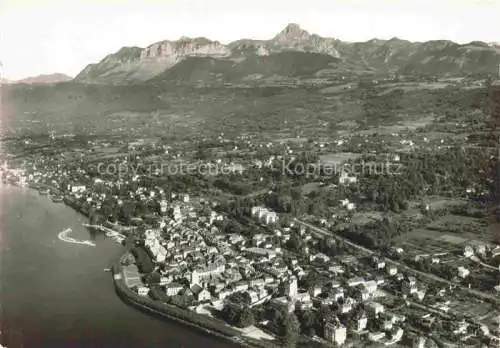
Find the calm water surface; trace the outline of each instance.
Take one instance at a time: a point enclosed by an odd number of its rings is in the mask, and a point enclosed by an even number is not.
[[[123,303],[114,292],[111,274],[103,271],[123,250],[119,244],[100,235],[92,236],[82,225],[86,220],[74,211],[60,203],[54,203],[32,190],[0,185],[0,344],[9,347],[95,347],[235,347],[230,344],[210,336],[198,333],[177,323],[151,317]],[[76,239],[94,239],[95,247],[66,243],[57,238],[58,233],[69,226],[74,231],[69,235]]]

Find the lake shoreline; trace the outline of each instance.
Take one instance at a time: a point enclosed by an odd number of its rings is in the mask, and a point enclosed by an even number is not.
[[[228,330],[234,330],[234,335],[230,335],[211,329],[201,326],[193,322],[165,312],[157,310],[149,306],[139,303],[138,300],[145,300],[136,294],[127,288],[125,284],[120,284],[120,280],[115,279],[114,274],[122,274],[121,261],[127,251],[119,257],[119,261],[115,261],[112,267],[113,281],[115,291],[119,298],[125,303],[129,304],[143,312],[151,316],[158,316],[172,320],[182,325],[196,330],[200,332],[229,342],[244,347],[271,347],[270,343],[251,340],[250,338],[242,337],[241,332],[227,325]],[[21,186],[8,183],[5,185],[29,191],[36,191],[39,196],[48,198],[52,204],[62,203],[77,213],[83,216],[89,222],[89,216],[77,205],[64,198],[62,202],[54,202],[40,192],[41,188]],[[187,314],[194,314],[190,311],[176,306],[176,310],[181,311]],[[220,325],[214,318],[207,317],[205,318],[215,323],[211,325]],[[115,229],[113,232],[119,234]],[[156,300],[148,299],[151,302]],[[62,234],[66,229],[58,234]],[[202,314],[195,313],[197,316]]]
[[[242,347],[253,348],[260,348],[275,347],[270,342],[258,341],[242,336],[241,332],[229,326],[225,325],[224,329],[220,328],[221,323],[217,320],[209,317],[204,317],[212,328],[207,328],[187,319],[180,318],[179,316],[168,312],[166,305],[149,298],[140,296],[127,287],[123,279],[123,270],[121,262],[128,251],[128,250],[112,265],[113,283],[118,297],[128,304],[153,316],[159,316],[176,322],[206,334],[228,341],[233,344],[237,344]],[[179,307],[175,307],[176,311],[188,315],[202,315]],[[220,329],[214,329],[217,325]],[[154,305],[159,308],[153,308]]]
[[[231,348],[239,346],[212,335],[204,334],[174,321],[166,321],[131,307],[119,298],[104,268],[109,268],[123,253],[127,248],[111,240],[99,238],[96,248],[81,247],[62,242],[57,238],[58,233],[69,226],[74,231],[69,235],[80,240],[89,239],[90,230],[81,225],[88,220],[75,209],[70,209],[64,204],[55,204],[46,196],[41,195],[31,188],[14,185],[1,185],[2,214],[2,244],[0,281],[3,285],[1,294],[2,314],[0,344],[9,347],[31,346],[36,347],[49,347],[78,345],[84,347],[118,347],[131,346],[145,348],[168,346],[180,347],[201,346],[209,348]],[[40,285],[29,286],[34,282]]]
[[[249,347],[251,346],[241,344],[241,342],[235,341],[233,337],[222,334],[200,326],[192,322],[180,318],[170,314],[165,311],[161,311],[138,301],[143,300],[155,301],[151,299],[140,298],[139,295],[127,288],[123,281],[122,274],[122,270],[120,262],[115,262],[112,268],[113,279],[113,283],[115,287],[115,290],[119,298],[126,303],[148,314],[149,315],[158,316],[164,319],[172,320],[183,325],[197,330],[203,333],[238,344],[244,347]],[[125,255],[124,253],[120,259]]]

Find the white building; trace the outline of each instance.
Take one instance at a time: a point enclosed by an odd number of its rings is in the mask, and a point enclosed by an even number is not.
[[[225,265],[223,264],[219,264],[217,265],[211,265],[207,267],[202,268],[198,268],[192,271],[189,277],[189,278],[191,285],[198,284],[200,284],[202,281],[214,276],[222,274],[225,270]]]
[[[313,305],[310,294],[308,292],[304,292],[302,293],[297,293],[296,298],[297,301],[301,303],[302,308],[305,309],[312,308]]]
[[[168,208],[168,204],[166,200],[161,200],[160,203],[160,211],[162,215],[165,215],[167,212]]]
[[[211,295],[209,291],[205,289],[204,289],[198,293],[197,296],[197,301],[200,302],[207,301],[211,299]]]
[[[344,302],[340,307],[340,313],[344,314],[348,313],[352,310],[356,303],[356,302],[353,298],[349,297],[345,298]]]
[[[156,262],[161,262],[165,261],[167,253],[167,250],[160,244],[158,239],[150,234],[145,240],[145,245],[150,251],[154,257]]]
[[[86,186],[84,185],[74,185],[69,187],[72,193],[81,193],[85,192],[86,188]]]
[[[371,281],[366,281],[363,285],[366,290],[369,294],[373,294],[377,289],[377,281],[373,280],[369,280]]]
[[[342,172],[339,178],[339,184],[346,185],[353,184],[357,182],[357,178],[354,176],[350,176],[347,172],[343,171]]]
[[[472,257],[474,254],[474,250],[472,246],[468,245],[466,245],[464,249],[464,256],[467,258]]]
[[[386,268],[386,270],[388,274],[388,275],[393,276],[397,274],[398,270],[396,266],[392,265],[388,265]]]
[[[296,277],[292,276],[289,280],[285,282],[285,295],[288,296],[293,299],[297,296],[297,281]]]
[[[371,302],[367,303],[367,311],[371,313],[375,316],[379,314],[384,312],[384,306],[381,304],[377,302]]]
[[[402,285],[402,291],[407,294],[412,294],[417,292],[418,290],[416,282],[416,279],[412,276],[408,276],[404,281]]]
[[[377,342],[382,340],[387,335],[383,332],[370,332],[368,336],[368,339],[373,342]]]
[[[346,340],[347,335],[347,331],[345,327],[337,320],[333,320],[328,322],[327,322],[325,326],[325,334],[324,332],[325,339],[331,342],[335,343],[340,346],[344,344]]]
[[[179,284],[175,283],[171,283],[166,286],[166,295],[169,296],[174,296],[178,294],[183,288],[183,286]]]
[[[463,266],[459,266],[457,272],[458,270],[458,275],[459,277],[464,279],[465,278],[470,274],[470,271],[464,267]]]
[[[278,215],[274,212],[264,207],[260,206],[254,206],[256,207],[252,207],[251,212],[252,216],[256,218],[260,221],[266,224],[273,224],[278,222]]]
[[[360,318],[358,318],[356,322],[356,326],[355,331],[359,331],[358,332],[366,329],[368,320],[366,316],[366,315],[363,314]]]
[[[140,287],[136,290],[138,290],[138,295],[143,296],[147,296],[149,292],[149,288],[147,287]]]
[[[183,217],[181,210],[179,205],[176,205],[173,210],[173,218],[178,221],[179,219],[180,221]]]
[[[365,280],[361,277],[353,277],[348,280],[347,284],[349,287],[353,287],[364,284]]]

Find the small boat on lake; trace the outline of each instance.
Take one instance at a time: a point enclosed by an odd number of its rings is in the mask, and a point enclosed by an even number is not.
[[[56,203],[59,203],[63,201],[63,197],[61,196],[56,195],[52,196],[52,201]]]
[[[77,240],[69,236],[69,233],[73,232],[71,228],[67,228],[58,234],[58,238],[63,241],[66,242],[70,243],[86,245],[91,246],[97,246],[92,241],[88,240]]]

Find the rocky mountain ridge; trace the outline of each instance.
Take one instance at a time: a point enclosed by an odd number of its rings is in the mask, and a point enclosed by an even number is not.
[[[26,78],[18,80],[12,80],[2,79],[2,84],[47,84],[71,81],[73,78],[67,75],[60,73],[54,73],[52,74],[44,74],[36,76]]]
[[[183,37],[176,41],[160,41],[145,48],[133,47],[126,47],[104,58],[101,62],[87,66],[75,79],[77,82],[92,83],[119,84],[146,81],[153,78],[157,81],[160,76],[168,77],[168,70],[179,64],[190,67],[186,71],[177,69],[176,75],[189,74],[192,68],[201,79],[212,76],[224,80],[228,76],[241,78],[262,73],[270,76],[283,74],[300,76],[305,70],[309,76],[316,76],[326,70],[343,68],[356,72],[381,72],[407,74],[453,74],[492,73],[497,71],[497,65],[500,61],[500,52],[492,45],[477,41],[462,45],[450,41],[442,40],[423,42],[412,42],[396,38],[385,40],[374,39],[366,42],[346,42],[333,38],[327,38],[307,32],[297,24],[291,23],[275,36],[268,40],[241,39],[226,45],[203,37],[193,38]],[[298,68],[293,64],[310,65],[304,54],[310,54],[311,61],[316,70]],[[279,58],[286,58],[286,63],[294,69],[281,69],[279,62]],[[323,66],[318,65],[318,55],[326,56],[322,60]],[[181,64],[188,58],[188,63]]]

